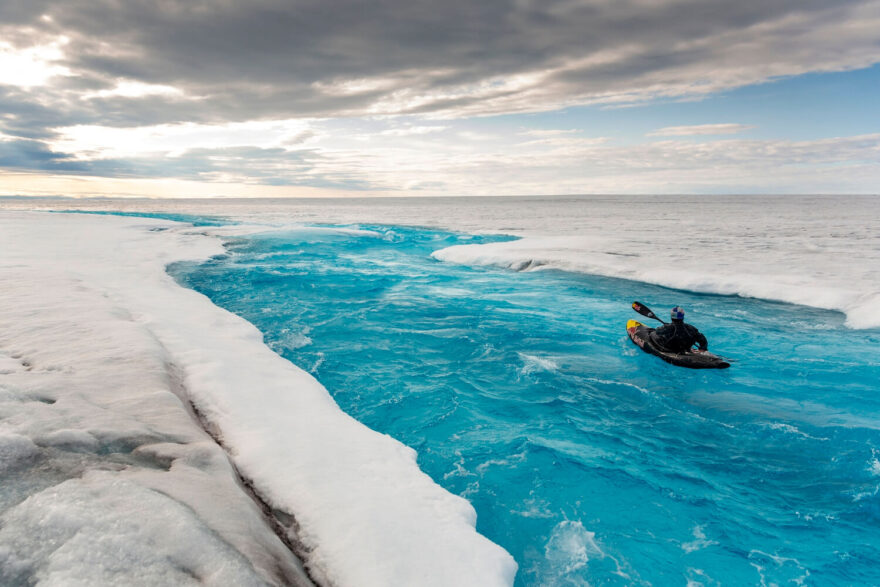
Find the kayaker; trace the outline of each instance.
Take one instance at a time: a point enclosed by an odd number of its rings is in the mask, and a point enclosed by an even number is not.
[[[684,310],[677,306],[671,309],[671,324],[666,324],[654,330],[650,335],[651,341],[662,349],[675,353],[680,353],[692,348],[697,343],[701,352],[707,350],[707,339],[697,328],[684,322]]]

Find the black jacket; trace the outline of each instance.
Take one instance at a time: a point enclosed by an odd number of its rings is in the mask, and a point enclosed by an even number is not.
[[[693,347],[695,343],[699,345],[700,350],[707,350],[707,339],[695,327],[680,321],[675,320],[670,324],[664,325],[654,330],[651,334],[651,341],[662,349],[671,352],[680,353]]]

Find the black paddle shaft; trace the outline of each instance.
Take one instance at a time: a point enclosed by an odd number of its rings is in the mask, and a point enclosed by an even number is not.
[[[641,303],[636,301],[631,304],[633,309],[640,314],[649,318],[657,320],[664,324],[668,324],[666,322],[656,316],[648,307]]]

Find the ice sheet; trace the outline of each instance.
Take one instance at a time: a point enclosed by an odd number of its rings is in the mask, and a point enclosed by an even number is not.
[[[32,444],[54,458],[62,446],[68,455],[55,464],[56,482],[34,474],[11,494],[2,529],[9,537],[0,553],[13,573],[100,581],[92,569],[71,567],[92,541],[76,537],[101,535],[102,527],[132,526],[120,529],[120,541],[129,545],[132,562],[152,568],[157,556],[156,582],[176,581],[175,568],[206,582],[228,583],[279,579],[267,575],[270,555],[258,546],[275,538],[253,510],[251,523],[236,517],[242,492],[217,497],[209,479],[224,467],[206,436],[195,429],[173,390],[192,403],[206,426],[223,443],[240,473],[275,511],[275,519],[295,529],[310,575],[321,583],[337,585],[511,585],[517,567],[510,555],[474,531],[475,513],[468,501],[446,492],[418,469],[415,452],[391,438],[372,431],[344,414],[317,381],[268,349],[254,326],[212,305],[203,295],[179,287],[163,270],[168,262],[223,253],[218,240],[165,221],[115,217],[6,212],[0,215],[0,268],[4,281],[15,283],[0,304],[2,369],[9,372],[2,381],[3,462],[34,461]],[[157,535],[168,515],[188,525],[185,540],[146,550],[134,543]],[[58,549],[42,550],[18,545],[27,530],[46,527]],[[39,514],[50,501],[84,533],[68,532],[56,523],[44,524]],[[198,560],[181,559],[178,551],[187,543],[202,544],[206,554]],[[199,539],[202,523],[225,539],[215,544]],[[152,522],[128,519],[142,511],[137,505],[160,512]],[[91,560],[96,568],[110,570],[99,549]],[[178,504],[185,504],[195,516],[174,516]],[[88,513],[109,503],[106,517]],[[75,479],[83,470],[113,469]],[[207,570],[222,568],[228,574],[205,576]],[[86,454],[83,462],[68,456]]]
[[[526,237],[520,240],[479,245],[460,245],[436,251],[433,255],[438,260],[463,264],[496,266],[521,271],[556,269],[630,279],[691,291],[761,298],[842,311],[847,315],[846,324],[853,328],[880,328],[880,315],[875,311],[880,303],[880,265],[864,264],[864,257],[853,250],[851,255],[811,248],[809,239],[799,245],[791,243],[787,250],[778,248],[770,236],[764,243],[744,249],[717,239],[703,239],[698,247],[683,243],[678,236],[656,235],[652,240],[578,237]]]
[[[490,198],[373,198],[273,200],[0,200],[0,207],[159,211],[222,216],[254,224],[280,224],[294,222],[431,226],[469,232],[494,232],[526,237],[523,241],[442,251],[436,258],[454,262],[490,264],[519,269],[550,267],[634,279],[693,291],[758,297],[843,311],[851,328],[880,327],[880,314],[873,310],[880,300],[880,196],[748,196],[615,196]]]
[[[267,524],[258,506],[244,493],[225,453],[191,418],[177,393],[182,390],[172,360],[152,334],[125,308],[108,297],[108,290],[89,284],[65,249],[76,249],[71,231],[42,232],[32,218],[1,216],[0,221],[0,482],[0,584],[92,585],[105,584],[311,585],[300,563]],[[57,238],[49,248],[35,241],[49,237]],[[54,247],[57,259],[45,254]]]

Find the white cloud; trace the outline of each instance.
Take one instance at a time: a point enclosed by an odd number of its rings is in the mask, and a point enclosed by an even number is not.
[[[433,133],[441,132],[447,129],[447,126],[440,126],[434,125],[432,126],[410,126],[394,128],[383,131],[380,134],[387,136],[402,136],[423,135]]]
[[[539,145],[551,147],[571,148],[588,147],[605,144],[610,140],[608,137],[578,137],[562,135],[551,135],[544,138],[540,138],[517,143],[518,146],[537,146]]]
[[[376,77],[372,78],[335,79],[327,81],[318,81],[311,84],[313,88],[326,95],[331,96],[353,96],[381,91],[386,91],[391,90],[398,86],[400,82],[400,78],[396,77]]]
[[[129,80],[119,80],[114,88],[107,90],[102,90],[95,92],[88,92],[81,95],[83,99],[118,97],[135,98],[150,96],[158,96],[181,97],[185,94],[181,89],[167,85],[155,84],[150,84]]]
[[[557,137],[574,134],[581,132],[579,129],[570,129],[566,130],[558,129],[534,129],[521,132],[522,135],[543,138]]]
[[[370,149],[361,149],[356,138],[328,134],[316,123],[316,136],[308,152],[313,155],[301,166],[268,152],[256,161],[232,152],[202,154],[213,163],[208,180],[200,183],[150,179],[134,180],[108,178],[103,185],[95,178],[51,184],[51,177],[32,175],[11,184],[0,172],[0,193],[31,193],[41,185],[48,191],[50,185],[67,186],[60,193],[125,193],[158,196],[187,194],[296,196],[311,193],[394,195],[538,195],[598,193],[692,193],[875,193],[880,181],[880,134],[806,141],[729,139],[704,142],[668,140],[631,146],[591,140],[559,144],[540,142],[515,143],[515,134],[501,134],[470,142],[453,133],[445,140],[434,140],[423,149],[401,146],[397,137],[382,135],[380,128],[369,138]],[[290,185],[258,185],[263,177],[276,178]],[[368,192],[352,192],[345,184],[368,186]],[[309,188],[319,179],[332,190]],[[176,186],[176,192],[161,186]]]
[[[155,156],[174,156],[193,149],[219,149],[231,147],[282,148],[301,143],[312,137],[311,120],[278,120],[274,121],[255,121],[212,125],[191,123],[172,125],[159,125],[130,128],[122,128],[91,125],[81,125],[55,129],[60,135],[49,143],[54,151],[71,153],[81,159],[98,159]]]
[[[68,41],[66,37],[58,37],[54,41],[24,48],[18,48],[7,42],[0,40],[0,86],[7,85],[28,88],[44,86],[54,77],[73,75],[67,67],[58,64],[64,57],[63,47]]]
[[[670,139],[631,145],[622,144],[606,137],[584,137],[562,129],[526,131],[502,128],[493,133],[471,131],[461,122],[446,127],[398,126],[392,121],[373,121],[368,132],[362,120],[342,121],[298,121],[283,120],[217,125],[164,125],[126,129],[84,126],[59,129],[62,137],[52,144],[54,151],[72,153],[82,160],[145,158],[155,161],[148,169],[161,171],[167,159],[185,155],[198,169],[200,157],[210,162],[202,176],[210,183],[269,181],[302,185],[361,186],[380,193],[404,193],[417,186],[420,193],[484,195],[521,194],[640,193],[795,192],[837,191],[862,193],[880,183],[880,133],[809,141],[727,139],[702,141],[679,140],[672,131]],[[228,150],[233,146],[268,150],[257,154]],[[694,134],[692,127],[678,136]],[[708,136],[707,128],[696,131]]]
[[[368,152],[324,135],[314,173],[348,175],[379,189],[404,192],[411,186],[421,186],[420,193],[460,195],[620,193],[669,193],[810,192],[862,193],[880,183],[880,134],[807,141],[728,139],[696,143],[686,140],[670,140],[624,146],[607,139],[551,135],[547,139],[519,142],[512,139],[519,134],[480,135],[479,140],[467,140],[459,132],[444,140],[433,140],[423,149],[402,148],[378,132],[369,139],[370,148]]]
[[[664,127],[646,134],[646,136],[687,136],[710,135],[722,135],[737,134],[756,127],[755,126],[733,123],[721,123],[717,124],[711,124],[680,126],[674,126]]]

